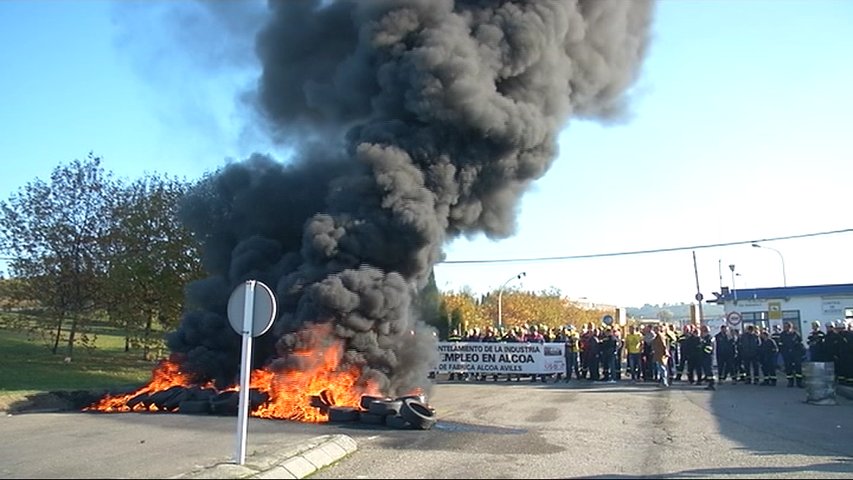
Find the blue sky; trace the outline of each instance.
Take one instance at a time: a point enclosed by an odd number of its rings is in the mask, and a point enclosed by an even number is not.
[[[853,228],[853,216],[849,213],[853,151],[848,116],[853,109],[853,28],[853,2],[842,0],[662,0],[656,6],[651,45],[639,80],[630,93],[630,117],[621,123],[608,125],[572,120],[560,136],[560,155],[549,172],[527,193],[519,206],[516,236],[497,242],[483,238],[459,239],[446,247],[448,261],[555,257],[687,247],[792,236]],[[4,167],[0,182],[0,198],[5,199],[34,178],[47,179],[54,166],[93,152],[104,157],[104,166],[120,177],[136,178],[149,171],[193,179],[254,151],[283,155],[247,122],[236,98],[256,77],[249,36],[240,36],[242,26],[226,22],[227,32],[216,31],[222,19],[174,15],[178,2],[16,1],[0,1],[0,158]],[[507,285],[532,290],[557,289],[570,297],[617,305],[691,301],[696,292],[692,249],[662,253],[555,261],[438,265],[436,272],[439,288],[488,292],[523,271],[528,275]],[[722,285],[746,288],[781,286],[783,261],[788,286],[853,282],[853,232],[760,243],[768,248],[752,248],[749,243],[695,250],[700,288],[707,298]]]

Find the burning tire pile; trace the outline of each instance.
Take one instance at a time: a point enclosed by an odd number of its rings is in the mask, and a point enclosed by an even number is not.
[[[237,415],[239,407],[239,394],[238,390],[218,391],[208,388],[175,386],[168,389],[152,393],[141,393],[127,400],[126,405],[130,411],[172,412],[177,413],[201,415],[207,414],[228,416]],[[250,410],[267,401],[268,396],[254,389],[250,391],[249,399]]]
[[[361,397],[359,407],[342,406],[334,405],[330,395],[325,392],[310,397],[309,407],[315,408],[333,423],[359,422],[365,424],[385,426],[397,429],[407,429],[430,430],[436,422],[435,411],[428,404],[424,395],[408,395],[394,398],[365,395]],[[213,389],[193,387],[175,386],[155,393],[145,392],[129,397],[124,405],[127,411],[169,412],[196,415],[211,415],[234,416],[238,414],[239,406],[239,393],[236,389],[219,392]],[[268,401],[268,396],[262,392],[252,389],[249,396],[249,407],[250,411]]]
[[[329,422],[338,423],[357,422],[373,425],[382,425],[397,429],[411,429],[428,430],[432,428],[436,422],[434,409],[429,406],[422,395],[412,395],[394,398],[370,396],[362,396],[360,404],[360,408],[336,406],[331,405],[325,406],[315,400],[320,397],[314,397],[312,404],[328,415]]]

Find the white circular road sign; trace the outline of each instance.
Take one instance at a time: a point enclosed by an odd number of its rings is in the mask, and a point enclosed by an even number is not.
[[[227,314],[231,327],[239,334],[243,335],[246,300],[246,292],[250,285],[250,282],[254,282],[254,294],[251,298],[253,305],[251,324],[251,336],[256,337],[262,335],[270,328],[276,315],[276,302],[273,293],[269,287],[260,281],[248,281],[239,285],[230,296],[227,308]]]
[[[733,312],[729,312],[726,316],[726,320],[728,324],[732,326],[736,326],[740,324],[742,319],[742,317],[740,313],[736,311],[731,311]]]

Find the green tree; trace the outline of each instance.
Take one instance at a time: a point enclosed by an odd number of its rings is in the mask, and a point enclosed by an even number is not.
[[[563,298],[559,290],[553,289],[541,291],[537,294],[531,293],[527,293],[530,297],[527,301],[533,311],[532,316],[535,319],[529,323],[534,323],[545,326],[549,328],[556,328],[561,327],[569,323],[569,305]]]
[[[588,309],[565,299],[560,291],[554,288],[537,292],[522,291],[515,289],[504,290],[501,300],[502,322],[504,327],[540,325],[551,328],[561,327],[570,324],[579,327],[587,323],[598,324],[605,313],[614,313],[598,309]],[[484,297],[480,307],[483,319],[497,319],[498,301],[498,292],[491,292]],[[482,325],[492,325],[491,320]]]
[[[481,327],[486,325],[487,320],[478,302],[470,292],[447,292],[441,294],[441,300],[440,315],[443,321],[448,323],[447,330],[458,329],[460,334],[464,335],[466,329],[477,327]]]
[[[162,337],[155,333],[155,327],[170,331],[177,327],[184,308],[184,287],[190,282],[203,276],[200,259],[199,246],[188,229],[183,226],[178,217],[179,203],[191,186],[187,183],[167,176],[148,175],[122,188],[114,209],[114,221],[109,236],[108,268],[105,285],[105,306],[112,321],[126,331],[125,351],[133,347],[142,349],[144,358],[149,359],[152,348],[162,345]]]
[[[445,320],[441,315],[441,301],[440,294],[436,285],[434,271],[430,273],[427,285],[420,291],[414,302],[414,306],[421,320],[437,329],[440,338],[446,338],[447,334],[447,324]]]
[[[0,311],[9,312],[13,310],[20,310],[24,308],[32,308],[35,304],[25,299],[23,291],[25,282],[19,278],[7,278],[0,276]]]
[[[13,259],[9,262],[12,275],[23,278],[24,295],[28,298],[36,298],[56,324],[51,327],[42,326],[53,331],[52,351],[56,354],[61,338],[67,340],[67,356],[71,358],[77,337],[86,320],[97,307],[106,266],[104,259],[105,238],[110,226],[117,184],[101,166],[101,158],[90,153],[85,160],[76,160],[57,167],[52,171],[49,184],[37,179],[21,188],[6,201],[0,203],[0,247]],[[84,345],[88,339],[83,331],[79,339]],[[67,337],[63,337],[67,323]]]
[[[486,320],[478,327],[491,326],[498,326],[499,309],[501,326],[505,328],[527,324],[539,323],[535,303],[535,295],[529,292],[522,291],[513,287],[503,289],[503,293],[496,291],[485,295],[481,304],[482,317]]]

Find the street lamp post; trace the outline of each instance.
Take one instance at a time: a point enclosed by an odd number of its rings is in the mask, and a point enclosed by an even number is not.
[[[774,248],[761,245],[757,243],[752,243],[752,247],[768,249],[776,252],[779,256],[781,261],[783,280],[783,286],[787,288],[787,283],[785,265],[784,257],[780,251]]]
[[[729,268],[731,270],[732,278],[732,291],[735,304],[736,302],[737,304],[737,296],[735,282],[735,265],[730,263]]]
[[[502,294],[504,289],[508,283],[515,279],[520,279],[526,276],[526,272],[521,272],[506,280],[502,285],[499,290],[498,301],[498,318],[497,325],[498,329],[502,328]]]

